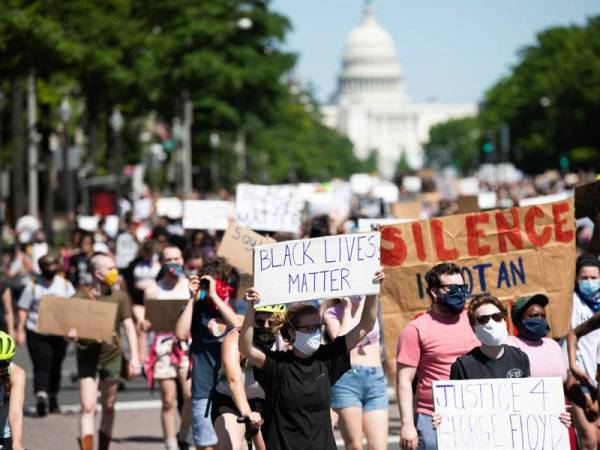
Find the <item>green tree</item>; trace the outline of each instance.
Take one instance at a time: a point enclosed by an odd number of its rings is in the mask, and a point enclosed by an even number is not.
[[[559,167],[561,155],[566,155],[579,167],[596,167],[600,162],[600,129],[597,125],[600,121],[600,24],[600,15],[589,19],[587,25],[551,28],[538,34],[536,43],[522,50],[519,61],[508,76],[502,79],[486,93],[484,107],[481,114],[482,129],[498,131],[504,122],[511,129],[511,159],[527,172],[536,172]]]
[[[477,157],[479,150],[479,137],[480,135],[477,118],[463,118],[461,119],[452,119],[434,126],[430,129],[428,142],[425,146],[425,151],[426,165],[434,167],[440,167],[446,165],[453,165],[465,173],[476,168]]]

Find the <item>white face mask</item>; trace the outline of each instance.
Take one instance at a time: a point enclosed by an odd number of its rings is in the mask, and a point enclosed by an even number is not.
[[[296,331],[296,335],[293,343],[293,347],[297,350],[306,355],[311,355],[318,349],[321,344],[321,336],[322,338],[321,330],[317,330],[312,333],[307,333]]]
[[[474,332],[476,336],[482,344],[490,346],[498,346],[503,344],[508,336],[508,333],[505,321],[497,322],[490,318],[489,322],[484,325],[475,325]]]

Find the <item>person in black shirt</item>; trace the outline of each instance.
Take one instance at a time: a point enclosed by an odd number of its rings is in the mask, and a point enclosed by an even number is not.
[[[457,359],[451,367],[450,377],[453,380],[500,378],[521,378],[530,376],[530,364],[528,356],[518,348],[503,344],[508,336],[505,319],[507,311],[503,304],[495,297],[483,294],[475,297],[471,302],[468,309],[468,316],[470,324],[476,336],[481,341],[481,346],[475,348]]]
[[[367,296],[359,324],[345,335],[339,336],[329,344],[321,345],[323,325],[318,308],[308,304],[296,304],[288,309],[280,330],[284,339],[293,346],[289,351],[264,352],[253,344],[254,308],[261,295],[253,288],[249,288],[246,294],[248,309],[240,334],[239,346],[242,353],[255,367],[255,377],[264,389],[266,402],[265,422],[261,430],[268,450],[335,450],[336,446],[333,434],[330,412],[331,387],[350,367],[350,351],[374,328],[378,308],[376,295]],[[385,275],[380,271],[375,274],[374,282],[381,282]]]

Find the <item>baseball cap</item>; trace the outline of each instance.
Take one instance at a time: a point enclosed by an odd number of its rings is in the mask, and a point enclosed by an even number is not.
[[[547,296],[543,294],[537,294],[527,297],[519,297],[513,304],[511,310],[511,319],[513,324],[516,325],[519,321],[523,312],[532,304],[537,304],[543,307],[547,306],[549,300]]]

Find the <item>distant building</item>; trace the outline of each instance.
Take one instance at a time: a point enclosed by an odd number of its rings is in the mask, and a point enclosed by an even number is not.
[[[412,102],[404,91],[404,82],[394,42],[390,34],[376,22],[373,6],[368,2],[365,8],[362,21],[349,35],[346,42],[337,89],[333,96],[330,104],[322,107],[324,123],[349,137],[353,144],[356,157],[366,159],[373,150],[378,153],[380,174],[387,178],[393,177],[398,162],[404,153],[407,162],[413,168],[423,167],[423,146],[428,140],[430,128],[434,125],[452,118],[461,118],[476,115],[477,107],[474,103],[444,104],[433,101],[421,103]]]

